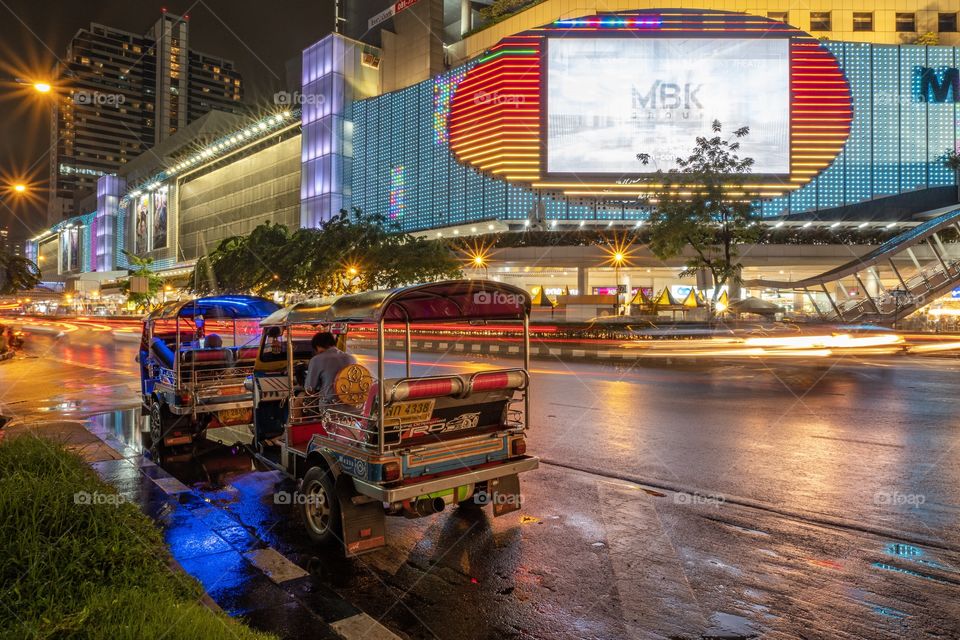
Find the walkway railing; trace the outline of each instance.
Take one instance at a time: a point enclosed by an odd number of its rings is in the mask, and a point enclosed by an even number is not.
[[[960,243],[945,244],[940,236],[945,231],[956,232],[960,238],[960,207],[919,225],[891,239],[863,256],[816,276],[794,281],[749,280],[743,284],[748,287],[760,287],[803,293],[822,319],[847,323],[867,322],[891,324],[944,295],[960,284]],[[893,288],[883,287],[881,273],[884,269],[888,271],[887,280],[896,282]]]

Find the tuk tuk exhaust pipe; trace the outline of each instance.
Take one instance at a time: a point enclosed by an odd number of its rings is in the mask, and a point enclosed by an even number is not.
[[[404,514],[409,518],[417,518],[432,515],[441,512],[445,509],[446,503],[441,496],[436,498],[423,498],[410,503],[410,509]]]

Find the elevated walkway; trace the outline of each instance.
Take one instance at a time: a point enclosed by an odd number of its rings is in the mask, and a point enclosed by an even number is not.
[[[956,206],[889,240],[866,254],[816,276],[794,281],[750,280],[744,282],[744,286],[791,290],[805,295],[823,319],[848,323],[866,322],[891,324],[944,295],[960,284],[960,242],[952,240],[946,245],[940,237],[947,230],[960,239],[960,206]],[[895,282],[892,288],[884,287],[880,270],[890,270],[886,280]]]

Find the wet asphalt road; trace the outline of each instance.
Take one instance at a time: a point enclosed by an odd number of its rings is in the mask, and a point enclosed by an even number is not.
[[[453,510],[425,520],[388,519],[389,548],[349,561],[312,549],[287,506],[274,504],[271,492],[286,485],[276,473],[256,469],[247,455],[212,443],[199,460],[167,465],[169,471],[230,512],[257,535],[321,577],[339,593],[396,632],[414,638],[644,638],[695,637],[846,638],[960,638],[960,365],[954,359],[898,359],[720,365],[676,368],[637,368],[543,361],[534,362],[532,452],[545,459],[541,469],[524,476],[524,509],[502,518]],[[29,358],[0,363],[0,406],[29,418],[91,415],[135,445],[139,436],[136,412],[118,410],[138,403],[133,343],[114,343],[110,334],[80,330],[63,338],[31,337]],[[455,358],[419,353],[420,372],[464,365]],[[474,358],[464,366],[483,367],[496,362]]]

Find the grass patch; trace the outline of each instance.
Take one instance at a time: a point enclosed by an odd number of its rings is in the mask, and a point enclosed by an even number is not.
[[[98,477],[81,458],[56,443],[35,436],[25,435],[0,441],[0,638],[141,638],[263,640],[274,637],[256,632],[224,614],[212,612],[197,601],[203,590],[190,576],[169,569],[170,554],[157,527],[133,504],[75,504],[75,492],[114,494],[114,489]]]

